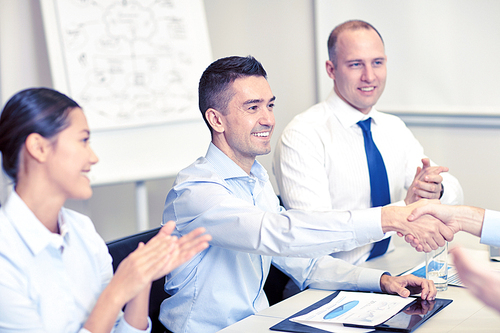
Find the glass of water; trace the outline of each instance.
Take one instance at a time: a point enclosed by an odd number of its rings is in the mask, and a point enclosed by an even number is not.
[[[448,241],[444,246],[430,252],[426,254],[426,278],[433,281],[438,291],[443,291],[447,290],[448,284]]]

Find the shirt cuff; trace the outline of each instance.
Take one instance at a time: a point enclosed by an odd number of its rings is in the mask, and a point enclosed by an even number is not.
[[[386,206],[395,206],[402,207],[406,206],[406,204],[404,200],[402,200],[395,202],[391,203],[388,205]]]
[[[116,333],[126,332],[135,333],[150,333],[152,328],[152,323],[149,317],[147,318],[148,322],[148,326],[146,330],[141,330],[133,327],[129,324],[128,324],[125,319],[123,315],[121,319],[118,323],[114,331]]]
[[[383,238],[384,234],[382,230],[381,219],[381,211],[382,207],[377,207],[369,209],[361,210],[357,210],[351,211],[351,216],[356,238],[359,244],[362,245],[374,242],[379,240]]]
[[[380,279],[383,274],[389,274],[388,272],[380,270],[366,268],[362,270],[358,278],[358,287],[360,291],[367,291],[382,292],[380,285]]]
[[[484,244],[496,246],[500,246],[500,212],[485,209],[485,211],[482,229],[481,234],[481,243]]]

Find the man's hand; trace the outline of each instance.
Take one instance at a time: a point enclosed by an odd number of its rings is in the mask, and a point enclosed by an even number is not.
[[[408,217],[408,221],[414,221],[423,216],[427,214],[432,216],[440,220],[448,226],[455,233],[462,230],[462,226],[456,216],[457,208],[458,206],[441,205],[439,201],[435,201],[422,206],[416,207]]]
[[[382,229],[384,233],[391,231],[396,231],[399,236],[405,236],[405,240],[410,243],[419,252],[423,251],[428,252],[444,245],[445,241],[449,241],[453,240],[454,232],[447,226],[439,220],[430,215],[423,215],[411,222],[408,221],[408,216],[417,208],[434,202],[438,204],[439,200],[426,200],[424,199],[410,205],[404,207],[386,206],[382,208]],[[412,240],[408,241],[408,237]]]
[[[456,247],[449,251],[452,255],[454,264],[458,272],[460,279],[469,290],[473,294],[487,305],[500,312],[500,277],[492,272],[487,268],[479,266],[470,260],[464,253],[463,249],[459,247]]]
[[[417,167],[417,171],[413,181],[407,192],[405,202],[407,205],[415,202],[421,199],[440,199],[442,187],[442,181],[443,179],[440,173],[449,171],[448,167],[438,166],[431,166],[429,158],[424,158],[422,161],[423,167]]]
[[[386,293],[391,294],[397,294],[403,297],[407,297],[413,294],[421,293],[421,298],[424,300],[434,300],[437,293],[436,287],[432,281],[421,278],[410,274],[411,275],[397,276],[395,277],[388,275],[383,274],[380,281],[381,290]]]
[[[441,205],[438,200],[431,203],[415,208],[412,213],[408,217],[408,221],[414,221],[427,214],[440,220],[449,227],[452,232],[464,231],[479,237],[481,236],[482,226],[485,210],[481,208],[466,206],[459,206]],[[405,235],[405,240],[417,249],[419,242],[411,235]]]

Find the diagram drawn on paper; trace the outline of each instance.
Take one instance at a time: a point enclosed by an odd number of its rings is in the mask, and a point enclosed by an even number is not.
[[[54,0],[69,95],[81,105],[93,130],[141,126],[182,120],[197,119],[201,117],[197,107],[197,88],[199,77],[211,60],[211,55],[202,1],[196,0],[144,0],[136,1],[114,0]]]

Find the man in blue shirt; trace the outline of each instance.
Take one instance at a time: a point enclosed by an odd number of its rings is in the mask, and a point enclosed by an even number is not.
[[[204,226],[213,238],[210,247],[167,276],[166,289],[171,296],[163,302],[159,319],[170,330],[176,332],[215,332],[269,306],[263,287],[272,262],[289,275],[313,288],[369,290],[400,294],[405,297],[414,292],[421,293],[422,299],[434,299],[436,292],[431,282],[413,276],[393,277],[383,271],[359,268],[333,258],[313,271],[306,272],[287,263],[286,257],[317,258],[336,251],[346,250],[381,239],[387,231],[395,231],[402,235],[411,235],[419,241],[419,250],[428,251],[452,237],[452,231],[434,218],[407,223],[407,216],[419,203],[405,207],[388,207],[354,211],[305,212],[296,210],[286,211],[281,207],[269,181],[267,171],[255,160],[256,156],[269,153],[271,149],[270,140],[275,125],[273,110],[275,98],[266,79],[267,74],[261,64],[252,57],[230,57],[216,60],[203,73],[199,86],[199,106],[212,135],[212,140],[205,157],[201,157],[179,173],[173,187],[167,195],[162,221],[175,220],[177,232],[182,235],[199,226]]]

